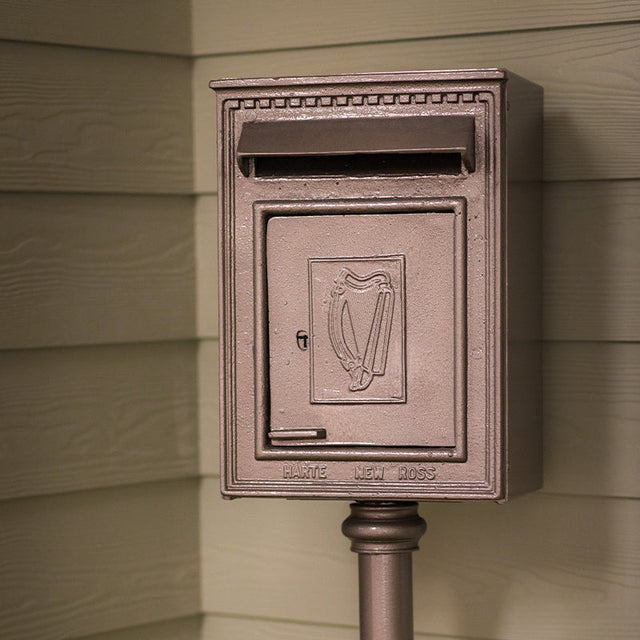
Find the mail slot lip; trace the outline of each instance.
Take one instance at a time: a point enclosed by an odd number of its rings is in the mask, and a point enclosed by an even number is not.
[[[466,388],[467,331],[466,316],[466,229],[467,203],[465,197],[443,198],[396,198],[274,201],[256,201],[253,206],[254,229],[255,311],[254,324],[255,356],[254,382],[256,391],[255,400],[255,456],[257,460],[375,460],[380,461],[403,460],[445,460],[449,462],[463,462],[467,461]],[[272,445],[269,436],[269,378],[267,280],[264,258],[267,220],[275,216],[310,216],[383,213],[392,216],[396,213],[426,213],[448,212],[454,213],[458,222],[459,247],[456,256],[457,269],[460,276],[455,294],[457,323],[455,330],[456,349],[455,386],[455,446],[400,447],[344,446],[319,447],[300,444],[288,447]]]
[[[321,119],[252,120],[243,124],[236,152],[241,168],[252,158],[284,157],[293,156],[302,159],[306,157],[329,156],[396,154],[458,154],[467,171],[472,172],[475,168],[475,118],[471,115],[405,115],[394,117],[361,117]]]

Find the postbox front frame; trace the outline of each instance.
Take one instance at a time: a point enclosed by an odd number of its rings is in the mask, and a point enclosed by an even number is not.
[[[467,301],[466,296],[467,246],[466,229],[467,208],[465,198],[412,198],[361,199],[356,198],[347,200],[325,200],[258,202],[254,205],[255,242],[254,247],[254,259],[256,278],[256,312],[255,333],[256,337],[255,360],[255,386],[258,397],[256,407],[269,406],[269,350],[267,345],[269,320],[265,301],[268,285],[265,266],[266,221],[272,216],[311,216],[315,217],[353,215],[387,215],[392,223],[394,216],[400,214],[450,214],[454,217],[456,250],[451,257],[456,269],[455,290],[451,292],[455,307],[453,332],[455,336],[455,362],[453,366],[455,417],[454,421],[455,441],[454,446],[438,446],[402,447],[396,443],[385,446],[325,446],[322,441],[315,443],[309,442],[294,446],[285,440],[275,445],[269,441],[270,417],[268,411],[256,411],[256,459],[280,460],[354,460],[422,462],[430,460],[466,461],[466,394],[467,362],[466,355],[467,333],[466,313]],[[388,430],[394,427],[381,422],[377,427]],[[421,422],[423,416],[416,414],[415,419]]]
[[[221,336],[223,493],[227,496],[264,496],[402,499],[505,499],[507,490],[507,447],[506,376],[506,216],[506,72],[496,70],[477,72],[446,72],[218,82],[220,135]],[[465,305],[457,331],[460,363],[456,363],[456,443],[454,447],[323,447],[321,442],[289,444],[270,440],[268,317],[265,241],[268,216],[382,214],[446,211],[465,217],[464,277],[456,281],[455,305]],[[311,117],[328,124],[334,119],[364,117],[368,118],[473,116],[475,124],[473,171],[462,163],[458,174],[323,176],[308,175],[259,177],[247,170],[246,159],[239,160],[236,153],[244,124],[259,122],[301,122]]]

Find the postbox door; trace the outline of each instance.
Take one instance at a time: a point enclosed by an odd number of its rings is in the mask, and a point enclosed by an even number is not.
[[[455,298],[464,278],[464,217],[460,211],[425,211],[334,215],[271,216],[266,225],[271,440],[283,446],[309,445],[399,447],[454,447],[462,413],[456,403],[456,362],[462,367],[464,303]]]

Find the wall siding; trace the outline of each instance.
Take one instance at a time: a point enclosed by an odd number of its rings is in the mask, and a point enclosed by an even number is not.
[[[200,341],[198,348],[198,406],[199,428],[199,465],[200,473],[204,476],[219,476],[220,466],[219,435],[219,396],[218,392],[219,384],[219,341],[206,339]]]
[[[0,636],[7,640],[69,638],[166,619],[168,615],[187,616],[198,612],[199,568],[198,563],[197,498],[197,480],[191,480],[68,493],[61,495],[0,502],[0,541],[4,557],[0,572]]]
[[[358,628],[353,626],[318,623],[307,624],[294,622],[262,619],[242,618],[214,615],[207,615],[204,619],[202,640],[236,640],[240,637],[244,640],[328,640],[356,640],[360,637]],[[470,640],[459,636],[445,635],[423,634],[418,632],[413,635],[416,639],[424,638],[430,640]]]
[[[202,631],[203,623],[201,615],[194,615],[188,617],[147,625],[136,626],[128,629],[112,631],[89,636],[85,636],[78,640],[200,640],[202,636]]]
[[[189,193],[192,185],[191,124],[190,101],[190,60],[180,58],[0,41],[0,74],[4,78],[0,90],[0,136],[4,149],[0,159],[0,190],[144,193]]]
[[[0,221],[3,231],[0,241],[0,253],[4,258],[0,267],[0,348],[9,349],[64,345],[97,344],[191,338],[195,333],[195,287],[194,240],[192,200],[186,197],[0,193]]]
[[[103,640],[149,639],[196,640],[200,635],[198,516],[197,375],[194,218],[192,190],[191,71],[190,50],[190,16],[188,0],[129,1],[1,1],[0,9],[0,141],[0,257],[0,362],[0,543],[4,557],[0,569],[0,636],[4,639],[62,639],[83,637]]]
[[[545,91],[544,128],[545,157],[544,174],[547,181],[623,179],[640,178],[640,95],[637,90],[640,79],[640,24],[625,24],[566,29],[532,31],[427,40],[306,49],[196,58],[194,71],[195,117],[194,123],[195,177],[197,192],[216,191],[215,144],[215,112],[208,82],[215,78],[295,75],[421,69],[473,68],[503,66],[542,85]]]
[[[561,3],[552,0],[512,0],[506,4],[487,1],[470,3],[465,0],[356,0],[272,0],[266,3],[253,0],[193,0],[193,48],[196,55],[228,53],[414,39],[521,30],[620,22],[640,19],[640,8],[634,0],[612,1],[569,0]]]
[[[639,5],[631,0],[512,3],[400,0],[396,2],[209,0],[99,2],[0,1],[0,69],[5,80],[0,91],[0,215],[5,234],[0,242],[0,301],[3,305],[0,388],[0,541],[6,560],[0,568],[0,636],[10,639],[197,640],[357,638],[357,562],[340,530],[347,503],[271,500],[222,501],[219,496],[215,215],[215,99],[207,84],[212,78],[463,67],[505,66],[545,87],[545,490],[507,504],[423,504],[420,510],[430,526],[414,559],[415,637],[458,640],[634,639],[640,631],[637,598],[640,581],[638,426],[640,421],[639,226]],[[200,466],[203,487],[192,477]]]
[[[640,439],[640,344],[596,342],[552,342],[544,346],[544,432],[545,450],[543,491],[550,494],[640,498],[640,465],[637,460]],[[200,444],[201,473],[216,480],[220,474],[218,445],[219,441],[214,417],[218,407],[218,396],[206,393],[217,371],[217,343],[212,343],[201,350],[200,379],[201,428]]]
[[[215,197],[196,198],[195,215],[195,259],[197,272],[196,277],[196,313],[197,335],[202,338],[218,338],[218,289],[217,284],[218,262],[217,208]]]
[[[634,638],[640,622],[637,606],[640,503],[635,500],[562,496],[535,494],[506,504],[423,504],[420,510],[429,527],[414,558],[414,600],[415,628],[418,632],[474,638],[491,638],[527,640]],[[203,600],[207,612],[262,618],[352,626],[357,625],[357,558],[340,532],[340,523],[348,514],[347,503],[241,500],[228,503],[218,499],[217,480],[206,480],[202,492]]]
[[[550,340],[579,340],[640,341],[640,252],[637,247],[640,236],[640,180],[620,181],[608,181],[547,183],[544,190],[543,271],[544,305],[544,336]]]
[[[609,496],[640,498],[640,465],[637,454],[640,448],[640,343],[581,342],[555,342],[544,346],[544,439],[545,443],[544,476],[544,491],[563,494]]]
[[[68,45],[83,47],[188,55],[190,54],[191,28],[189,0],[108,0],[55,0],[0,0],[0,38],[4,39]]]
[[[196,388],[196,346],[193,341],[58,349],[0,350],[0,498],[12,498],[174,478],[195,477],[198,471]]]
[[[255,77],[417,69],[505,67],[545,86],[544,305],[545,477],[543,490],[505,505],[429,503],[420,506],[429,528],[414,559],[415,637],[495,640],[634,639],[640,632],[636,600],[639,586],[640,466],[635,458],[640,442],[640,335],[638,295],[640,281],[639,154],[640,8],[633,2],[503,3],[413,2],[243,2],[194,0],[194,142],[197,209],[214,215],[216,190],[215,103],[207,82],[218,77]],[[206,424],[201,422],[203,486],[201,495],[204,638],[214,640],[332,638],[357,639],[357,562],[339,528],[348,511],[346,503],[264,500],[221,501],[218,491],[217,437]],[[200,406],[213,408],[218,399],[207,391],[216,342],[200,352]],[[198,314],[205,314],[209,304],[205,291]]]

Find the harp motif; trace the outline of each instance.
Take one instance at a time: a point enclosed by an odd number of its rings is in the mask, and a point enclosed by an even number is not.
[[[395,297],[390,276],[386,271],[378,270],[361,277],[344,266],[334,280],[330,295],[328,326],[331,345],[342,366],[350,376],[349,390],[354,392],[366,389],[375,375],[382,376],[385,372]],[[373,295],[373,305],[369,299],[369,306],[374,308],[370,323],[364,323],[364,330],[368,329],[364,351],[359,346],[365,344],[364,337],[363,324],[354,325],[350,305],[361,304]]]

